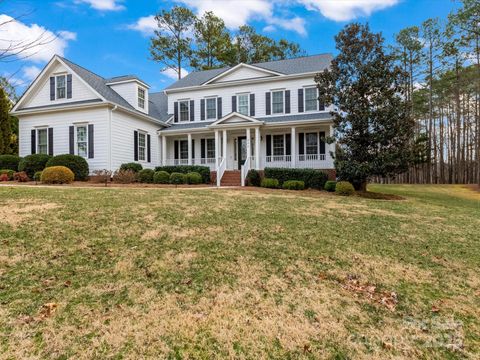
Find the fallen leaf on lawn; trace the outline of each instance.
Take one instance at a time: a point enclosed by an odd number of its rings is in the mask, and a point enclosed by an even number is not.
[[[51,316],[56,310],[58,306],[58,304],[53,302],[49,303],[43,304],[40,310],[39,317],[42,318],[46,318]]]

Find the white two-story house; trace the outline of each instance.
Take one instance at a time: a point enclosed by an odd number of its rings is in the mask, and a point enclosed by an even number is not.
[[[332,134],[331,109],[320,103],[314,80],[315,74],[329,67],[332,57],[328,54],[319,55],[247,65],[242,63],[232,67],[190,73],[159,93],[148,93],[149,85],[135,76],[123,76],[106,79],[62,57],[54,56],[27,90],[12,110],[12,114],[19,118],[20,157],[34,153],[61,154],[76,154],[87,158],[91,171],[103,169],[117,170],[123,162],[140,162],[145,169],[163,165],[204,165],[209,167],[220,185],[227,172],[237,174],[240,186],[249,169],[262,170],[267,167],[312,168],[325,170],[334,178],[334,167],[330,152],[334,152],[334,145],[325,143],[324,138]]]

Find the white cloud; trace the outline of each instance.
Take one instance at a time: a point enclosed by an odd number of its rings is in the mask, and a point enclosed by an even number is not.
[[[63,56],[65,50],[68,45],[68,42],[76,39],[76,34],[69,31],[59,31],[56,35],[53,31],[48,30],[41,26],[36,24],[27,25],[5,14],[0,14],[0,24],[3,24],[1,28],[0,45],[0,53],[15,56],[18,52],[18,50],[27,44],[30,44],[30,47],[17,56],[21,58],[29,58],[30,60],[40,62],[49,60],[55,54]]]
[[[176,71],[170,68],[168,68],[160,73],[171,79],[176,80],[178,79],[178,75]],[[186,69],[182,68],[181,69],[181,74],[182,78],[186,76],[189,72]]]
[[[120,4],[121,1],[115,0],[75,0],[75,3],[85,3],[89,5],[93,8],[97,10],[104,11],[117,11],[124,10],[125,8],[126,7]]]
[[[263,32],[272,32],[276,31],[276,27],[273,25],[268,25],[263,28]]]
[[[368,16],[375,11],[383,9],[397,4],[400,0],[296,0],[310,10],[318,10],[324,17],[337,21],[347,21],[362,16]]]
[[[143,17],[142,17],[138,19],[135,23],[128,25],[127,26],[128,29],[139,31],[145,35],[151,35],[157,27],[157,22],[154,15]]]
[[[33,81],[38,75],[41,71],[42,69],[34,65],[30,66],[27,66],[23,67],[22,71],[23,73],[23,77],[29,82]]]
[[[272,17],[268,22],[286,30],[289,30],[294,31],[303,36],[307,35],[307,32],[305,28],[305,21],[304,19],[299,17],[295,17],[291,19],[285,19],[276,17]]]

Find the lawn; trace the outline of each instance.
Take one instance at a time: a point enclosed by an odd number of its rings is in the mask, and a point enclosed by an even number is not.
[[[218,190],[214,189],[132,189],[0,187],[0,358],[151,358],[194,359],[236,358],[240,359],[285,358],[379,359],[398,358],[478,358],[480,354],[480,194],[460,186],[378,186],[369,189],[403,196],[406,200],[388,201],[306,192]]]

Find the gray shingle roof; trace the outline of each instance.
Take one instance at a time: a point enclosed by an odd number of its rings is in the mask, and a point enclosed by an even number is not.
[[[121,75],[123,76],[118,76],[106,79],[105,79],[107,83],[119,82],[123,81],[132,80],[137,80],[143,83],[148,85],[147,83],[135,75]]]
[[[252,64],[254,66],[288,75],[322,71],[328,68],[333,58],[332,54],[318,54],[320,55],[315,55],[283,60],[282,60]],[[223,68],[189,73],[188,75],[169,86],[166,90],[200,85],[230,69],[230,67]]]
[[[168,97],[162,90],[161,92],[149,93],[149,115],[155,118],[165,122],[172,116],[167,113],[168,107]]]

